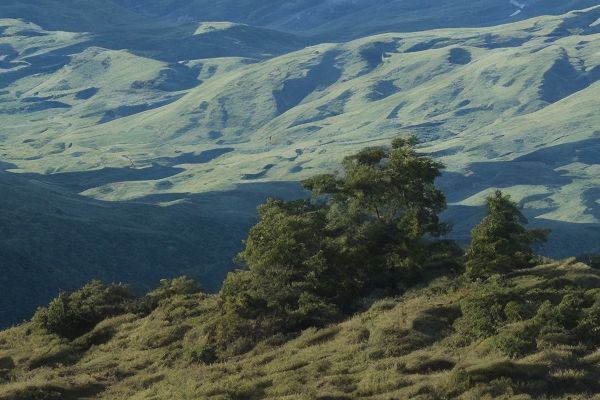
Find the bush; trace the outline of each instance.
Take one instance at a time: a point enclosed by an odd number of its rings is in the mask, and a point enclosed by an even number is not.
[[[218,360],[217,350],[215,346],[211,345],[206,345],[191,351],[190,356],[193,362],[197,362],[207,364],[212,364]]]
[[[589,308],[585,310],[575,329],[578,337],[582,339],[596,344],[600,343],[600,302],[596,302]]]
[[[456,329],[467,338],[476,339],[483,339],[497,334],[500,327],[506,323],[507,318],[505,314],[503,304],[507,304],[510,300],[511,295],[508,289],[502,286],[502,284],[497,282],[492,282],[476,289],[474,293],[462,300],[460,305],[462,316],[455,323]]]
[[[92,281],[79,290],[69,294],[63,292],[46,307],[38,309],[33,318],[34,324],[48,332],[72,340],[90,331],[96,324],[109,317],[115,316],[126,312],[128,304],[134,297],[127,286],[120,284],[105,285],[98,281]]]
[[[525,319],[526,313],[525,306],[519,302],[513,300],[508,302],[504,308],[504,313],[508,322],[516,322],[521,321]]]
[[[521,357],[534,352],[537,348],[536,338],[538,333],[538,328],[533,324],[529,323],[525,323],[514,326],[509,326],[503,329],[494,340],[494,343],[499,350],[510,357]]]
[[[138,315],[139,316],[147,316],[158,307],[161,301],[167,299],[180,295],[182,296],[189,295],[201,292],[201,285],[193,279],[186,276],[182,276],[174,279],[162,279],[160,282],[159,287],[144,296],[131,300],[126,306],[126,312]]]

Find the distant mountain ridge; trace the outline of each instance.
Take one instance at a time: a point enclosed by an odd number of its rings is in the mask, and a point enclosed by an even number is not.
[[[191,59],[238,56],[258,58],[270,57],[304,47],[308,42],[289,33],[273,31],[267,28],[233,25],[227,29],[215,34],[204,35],[201,40],[196,34],[198,22],[182,22],[139,14],[117,4],[112,0],[87,0],[83,2],[72,0],[8,0],[0,3],[0,16],[6,20],[19,19],[34,25],[31,29],[40,35],[45,31],[62,31],[85,34],[87,47],[94,46],[115,50],[127,50],[135,54],[172,62]]]
[[[177,0],[172,1],[150,0],[88,0],[84,3],[73,0],[6,0],[0,6],[0,15],[4,18],[20,18],[41,25],[44,29],[77,32],[88,32],[106,35],[114,41],[123,40],[131,45],[144,40],[144,34],[166,34],[170,31],[182,34],[199,22],[228,21],[269,28],[311,38],[316,42],[327,40],[344,41],[378,33],[419,31],[442,28],[491,26],[543,15],[559,14],[598,5],[596,0],[572,0],[567,2],[556,0],[476,0],[467,2],[460,0],[433,1],[429,0],[381,0],[374,3],[370,0],[243,0],[239,1]]]
[[[476,0],[467,2],[460,0],[433,1],[411,0],[396,1],[392,0],[313,0],[300,1],[290,0],[252,0],[234,1],[180,0],[167,2],[155,0],[114,0],[120,5],[127,7],[132,11],[148,16],[187,21],[230,21],[241,22],[259,26],[266,26],[304,36],[321,36],[326,40],[348,40],[372,34],[388,32],[401,32],[456,27],[474,27],[495,25],[547,14],[561,14],[571,10],[581,9],[597,5],[595,0],[576,0],[567,2],[555,0],[525,0],[521,1],[499,0]]]

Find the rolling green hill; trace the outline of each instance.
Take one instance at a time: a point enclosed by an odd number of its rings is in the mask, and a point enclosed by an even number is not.
[[[415,133],[422,142],[422,151],[436,155],[449,166],[443,184],[453,203],[463,211],[480,204],[488,191],[502,187],[525,206],[529,215],[550,223],[580,224],[583,230],[598,223],[598,115],[600,7],[553,17],[544,17],[497,27],[380,35],[340,44],[322,44],[259,62],[238,58],[215,58],[170,64],[120,51],[89,48],[67,59],[62,67],[13,80],[2,93],[0,121],[4,127],[0,155],[20,170],[42,173],[74,172],[113,167],[147,168],[156,164],[184,169],[180,173],[153,179],[100,182],[81,191],[86,195],[106,200],[134,199],[161,193],[199,193],[227,189],[243,182],[295,181],[336,164],[346,154],[366,144],[379,144],[400,133]],[[568,250],[571,254],[598,249],[594,237]],[[197,28],[200,34],[231,28],[227,23]],[[11,62],[17,66],[22,61],[21,52]],[[207,151],[216,156],[204,159]]]
[[[173,296],[162,301],[157,309],[144,318],[128,314],[105,320],[89,333],[72,342],[42,333],[27,324],[0,333],[0,381],[0,400],[16,400],[36,398],[53,399],[318,399],[535,399],[544,398],[582,400],[598,399],[598,348],[577,340],[577,326],[597,326],[597,314],[599,272],[569,259],[515,272],[506,277],[482,283],[465,282],[457,278],[443,278],[423,288],[413,290],[401,297],[379,300],[347,321],[318,330],[313,328],[293,337],[279,336],[261,343],[249,353],[206,364],[197,356],[205,341],[205,329],[218,305],[217,298],[205,294]],[[589,299],[596,299],[593,307]]]
[[[1,173],[0,214],[8,233],[0,242],[9,255],[11,275],[0,286],[22,291],[26,306],[5,321],[15,322],[58,291],[66,277],[77,277],[63,287],[72,288],[93,276],[136,282],[145,289],[161,276],[164,267],[202,277],[212,289],[217,286],[253,217],[255,205],[269,195],[302,195],[291,183],[337,165],[344,155],[370,144],[379,146],[398,134],[415,133],[422,142],[420,150],[440,158],[449,168],[440,182],[452,203],[446,218],[455,225],[454,236],[464,241],[481,212],[484,196],[500,187],[523,205],[534,225],[555,229],[545,254],[561,256],[600,251],[599,154],[600,7],[489,27],[425,30],[431,28],[493,24],[531,16],[568,11],[563,2],[527,2],[518,15],[508,17],[518,6],[506,1],[464,3],[382,2],[377,8],[360,1],[342,5],[318,2],[298,10],[291,2],[280,2],[267,14],[253,2],[236,3],[237,15],[226,14],[233,9],[230,2],[145,2],[139,3],[95,1],[11,0],[0,3],[0,159],[12,173]],[[123,233],[121,243],[135,243],[135,252],[125,246],[116,250],[115,257],[97,264],[97,256],[112,243],[114,232],[130,232],[142,230],[139,238]],[[157,247],[168,237],[185,244],[174,260]],[[61,243],[26,240],[31,231],[42,239],[55,229],[70,238]],[[23,279],[33,271],[40,275],[41,294]],[[64,257],[68,240],[80,244],[72,258]],[[64,218],[47,211],[46,201],[67,214]],[[224,231],[230,241],[221,248],[214,241]],[[24,256],[35,243],[38,263]],[[392,30],[417,30],[421,32],[363,35]],[[75,219],[69,213],[73,202],[81,206]],[[12,217],[16,205],[24,205],[18,220]],[[584,7],[591,4],[578,0],[567,7]],[[309,20],[295,19],[299,13],[311,13]],[[143,224],[129,216],[130,210],[142,217]],[[74,259],[85,259],[82,270]],[[88,226],[89,236],[78,237]]]

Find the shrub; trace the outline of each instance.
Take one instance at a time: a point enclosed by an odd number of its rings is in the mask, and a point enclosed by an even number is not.
[[[516,322],[521,321],[525,319],[526,311],[524,305],[517,301],[511,300],[505,305],[504,309],[504,313],[508,322]]]
[[[204,345],[197,349],[191,351],[190,356],[193,362],[197,362],[207,364],[212,364],[218,360],[217,350],[215,346],[211,345]]]
[[[492,282],[476,289],[476,291],[461,301],[460,305],[462,316],[455,323],[456,329],[467,338],[476,339],[483,339],[495,335],[500,327],[505,323],[507,318],[505,314],[503,305],[510,301],[511,294],[507,288],[503,287],[501,283],[497,282]]]
[[[535,351],[537,347],[536,338],[538,333],[538,329],[534,324],[528,323],[524,323],[518,325],[505,327],[494,340],[494,343],[499,350],[510,357],[522,357]]]
[[[46,307],[38,309],[33,318],[34,324],[49,332],[71,340],[80,336],[91,330],[96,324],[109,317],[115,316],[126,312],[127,305],[134,297],[126,285],[119,284],[105,285],[98,281],[93,280],[79,290],[69,294],[63,292]]]
[[[565,295],[555,309],[556,313],[555,315],[561,326],[567,329],[573,329],[578,323],[582,315],[584,300],[580,294],[570,293]]]
[[[578,323],[576,330],[577,336],[582,339],[596,344],[600,343],[600,303],[596,302],[589,308],[584,311],[582,316]]]
[[[126,304],[126,312],[135,314],[139,316],[147,316],[158,307],[161,301],[167,299],[180,295],[184,296],[201,292],[201,285],[193,279],[186,276],[182,276],[174,279],[162,279],[160,282],[159,287],[144,296],[133,299]]]
[[[506,273],[518,268],[528,267],[532,262],[534,257],[532,247],[533,242],[546,241],[549,231],[543,230],[528,230],[523,227],[528,222],[516,204],[508,196],[503,195],[501,191],[496,191],[494,195],[487,198],[487,216],[472,231],[472,239],[466,253],[466,271],[468,276],[478,278],[490,276],[497,273]]]

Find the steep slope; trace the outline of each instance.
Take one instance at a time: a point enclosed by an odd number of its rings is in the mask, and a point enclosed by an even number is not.
[[[248,353],[207,365],[198,356],[205,343],[205,328],[218,306],[216,298],[204,295],[176,296],[163,301],[156,311],[143,318],[128,314],[101,322],[92,332],[72,342],[41,333],[29,324],[0,333],[0,376],[6,383],[0,387],[0,400],[16,400],[33,398],[156,399],[411,399],[430,400],[443,398],[478,399],[499,398],[528,399],[547,398],[580,400],[598,398],[599,384],[597,338],[586,336],[597,325],[599,273],[589,267],[568,260],[513,272],[509,277],[477,283],[445,278],[398,298],[381,300],[347,321],[321,329],[308,329],[297,337],[279,336],[264,342]]]
[[[107,88],[104,95],[135,108],[116,110],[91,98],[63,109],[16,114],[11,111],[1,116],[5,134],[3,156],[25,171],[82,171],[107,165],[121,167],[179,166],[186,171],[157,181],[153,179],[133,182],[114,180],[97,187],[86,187],[85,194],[108,200],[131,199],[159,193],[204,192],[232,187],[240,183],[297,180],[336,166],[344,154],[370,143],[377,145],[398,134],[414,133],[423,141],[422,150],[440,157],[449,167],[442,184],[460,213],[456,216],[459,237],[468,230],[465,216],[494,188],[502,188],[513,195],[541,225],[577,224],[585,232],[565,251],[573,254],[597,249],[598,209],[598,118],[600,7],[556,17],[545,17],[493,28],[379,35],[341,44],[323,44],[254,64],[234,59],[189,62],[177,67],[188,74],[207,64],[224,66],[194,87],[152,84],[167,66],[145,58],[122,62],[149,66],[138,70],[148,76],[127,75],[129,79],[154,90],[144,91],[145,100],[131,97],[135,90],[120,98],[120,86]],[[4,104],[29,104],[31,96],[51,97],[56,89],[52,85],[27,82],[33,79],[63,83],[76,67],[68,65],[65,70],[22,79],[7,87]],[[82,113],[77,107],[104,110],[94,115]],[[219,24],[198,29],[200,33],[224,28]],[[551,245],[551,249],[575,231],[565,228],[567,233]],[[89,88],[74,80],[74,92]],[[48,128],[47,118],[59,115]],[[220,157],[203,158],[207,151]],[[116,79],[108,71],[107,80]]]

